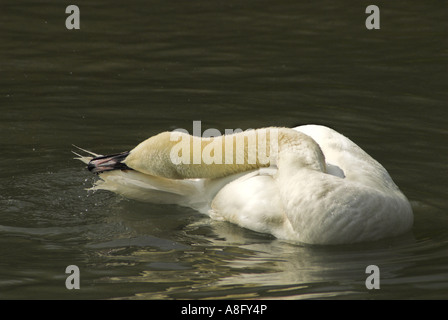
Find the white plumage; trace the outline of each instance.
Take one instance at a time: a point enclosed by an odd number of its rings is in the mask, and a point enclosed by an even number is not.
[[[275,166],[255,167],[234,166],[222,167],[184,165],[180,168],[171,163],[165,153],[169,152],[169,143],[160,134],[143,142],[129,153],[119,164],[134,170],[115,170],[101,172],[101,162],[91,157],[78,157],[82,161],[98,167],[100,179],[93,188],[108,190],[136,200],[178,205],[190,207],[208,215],[212,218],[227,221],[258,232],[269,233],[278,238],[313,244],[343,244],[377,240],[402,234],[410,230],[413,223],[412,209],[408,201],[382,166],[348,138],[327,127],[315,125],[307,125],[290,129],[282,128],[279,140],[279,151],[275,160]],[[161,177],[160,172],[167,175]]]

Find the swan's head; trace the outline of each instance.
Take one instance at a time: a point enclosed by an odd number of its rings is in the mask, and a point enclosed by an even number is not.
[[[171,133],[169,132],[162,132],[142,142],[129,152],[129,154],[123,162],[124,164],[133,169],[142,173],[154,176],[160,176],[175,179],[182,178],[176,171],[176,169],[169,157],[171,149],[173,145],[172,141],[170,141]]]

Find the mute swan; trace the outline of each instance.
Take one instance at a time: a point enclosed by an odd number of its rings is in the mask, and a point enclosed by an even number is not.
[[[312,244],[343,244],[377,240],[402,234],[410,230],[413,223],[412,209],[407,199],[395,184],[383,166],[375,160],[349,139],[328,127],[316,125],[307,125],[294,128],[266,128],[271,131],[275,129],[277,145],[273,146],[274,134],[260,136],[261,129],[206,139],[178,132],[178,138],[186,139],[189,152],[177,150],[174,154],[179,157],[173,161],[173,151],[178,145],[171,132],[161,133],[144,141],[129,152],[107,156],[101,156],[85,150],[92,156],[78,156],[88,167],[90,171],[98,173],[100,178],[93,188],[112,191],[130,198],[152,202],[181,205],[191,207],[216,219],[230,222],[255,231],[271,234],[278,238]],[[237,137],[243,137],[244,145],[243,152],[231,154],[229,158],[225,158],[225,146],[234,146]],[[203,153],[209,147],[208,154],[219,161],[206,163],[204,159],[194,162],[194,145]],[[258,142],[269,142],[264,151],[251,147],[248,141],[255,136]],[[249,161],[250,153],[255,150],[265,156],[269,155],[268,161]],[[211,144],[218,147],[210,151]]]

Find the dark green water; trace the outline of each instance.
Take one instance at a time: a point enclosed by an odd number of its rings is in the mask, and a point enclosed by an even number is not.
[[[0,299],[189,299],[215,298],[224,299],[313,299],[444,299],[448,298],[447,101],[447,6],[441,1],[374,1],[381,11],[381,30],[366,30],[365,23],[367,2],[231,1],[128,1],[117,4],[106,1],[74,1],[80,7],[81,30],[66,30],[66,4],[59,1],[25,1],[3,1],[0,5],[0,147]],[[314,247],[288,243],[210,219],[190,209],[140,203],[105,192],[86,192],[96,179],[78,161],[72,160],[72,143],[103,154],[128,150],[147,137],[162,131],[183,127],[191,132],[193,120],[202,120],[202,129],[245,129],[274,125],[289,126],[312,123],[330,126],[352,139],[383,164],[411,202],[416,216],[412,234],[381,242],[352,246]],[[365,285],[367,265],[378,265],[381,271],[381,289],[369,291]],[[67,290],[65,267],[75,264],[80,268],[81,290]]]

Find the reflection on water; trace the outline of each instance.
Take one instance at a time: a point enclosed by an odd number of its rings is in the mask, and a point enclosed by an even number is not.
[[[294,1],[192,2],[134,1],[124,7],[112,7],[100,1],[78,2],[81,13],[81,31],[65,30],[65,6],[53,3],[28,1],[4,3],[0,49],[0,143],[2,147],[0,188],[0,298],[73,298],[162,299],[259,298],[286,299],[326,298],[385,299],[416,298],[445,298],[448,290],[446,174],[446,97],[446,11],[440,3],[378,3],[382,14],[380,31],[365,30],[365,5],[347,5],[326,1],[315,4]],[[400,238],[353,246],[321,247],[289,243],[210,219],[186,208],[138,203],[106,192],[88,192],[95,179],[71,155],[71,143],[105,154],[127,150],[145,138],[161,131],[183,128],[191,131],[193,120],[202,120],[202,129],[244,129],[275,125],[289,126],[308,123],[327,124],[351,138],[384,165],[411,202],[416,216],[413,232]],[[65,267],[74,263],[81,269],[81,289],[76,292],[65,289]],[[381,269],[381,290],[366,290],[366,266],[373,264]]]

